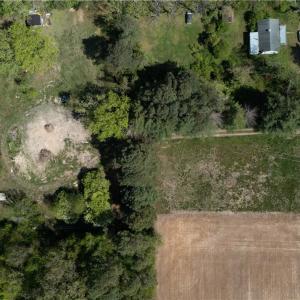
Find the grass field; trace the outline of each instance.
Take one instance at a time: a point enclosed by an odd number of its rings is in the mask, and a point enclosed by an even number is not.
[[[148,63],[163,62],[170,60],[170,61],[174,61],[181,65],[189,65],[193,60],[190,49],[191,44],[196,43],[200,32],[202,31],[202,25],[200,19],[200,15],[193,16],[193,21],[191,25],[186,25],[184,19],[184,14],[180,15],[172,16],[163,15],[155,19],[147,18],[140,18],[140,44],[142,49],[145,53]]]
[[[88,59],[84,53],[84,49],[83,40],[93,35],[99,35],[99,28],[94,25],[92,17],[88,15],[85,10],[80,9],[77,11],[72,11],[66,10],[54,11],[51,19],[52,21],[52,25],[44,29],[46,33],[54,37],[59,47],[59,56],[58,60],[60,73],[54,85],[58,91],[71,91],[83,85],[88,82],[95,82],[97,75],[99,71],[97,66],[93,64],[92,60]]]
[[[199,210],[225,210],[242,211],[246,210],[257,211],[300,211],[300,138],[292,138],[274,137],[265,135],[257,136],[231,137],[165,141],[157,146],[157,155],[160,162],[157,180],[162,199],[160,210],[175,210],[182,209]]]
[[[169,60],[177,62],[179,65],[188,66],[193,62],[193,58],[191,54],[190,46],[197,43],[199,35],[203,29],[200,14],[194,14],[192,24],[187,26],[184,21],[184,11],[181,14],[172,16],[162,15],[156,18],[143,17],[139,19],[139,25],[140,45],[146,56],[147,63],[164,62]],[[296,13],[280,13],[270,9],[269,14],[271,18],[279,18],[281,23],[287,25],[287,36],[288,46],[282,47],[279,54],[266,58],[273,61],[274,64],[278,64],[287,70],[292,69],[300,73],[299,63],[300,59],[300,49],[297,45],[296,31],[300,28],[300,23]],[[246,26],[244,18],[245,9],[235,10],[235,15],[234,22],[226,25],[226,30],[222,35],[222,39],[226,39],[229,45],[233,48],[242,46],[244,39],[244,34],[246,31]],[[240,74],[247,77],[249,70],[245,69],[246,74]]]
[[[159,215],[156,228],[161,237],[162,243],[157,252],[156,263],[157,277],[158,281],[156,299],[161,300],[169,299],[176,300],[279,300],[288,299],[295,300],[300,298],[300,246],[299,241],[300,219],[299,215],[292,214],[214,213],[180,213],[180,214]]]

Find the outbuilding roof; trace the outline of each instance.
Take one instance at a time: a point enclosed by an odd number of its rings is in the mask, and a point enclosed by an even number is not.
[[[259,53],[259,39],[258,32],[250,32],[250,53],[251,55],[255,55]]]
[[[287,44],[286,33],[286,25],[280,25],[280,44],[286,45]]]
[[[42,19],[41,15],[37,14],[31,14],[27,17],[26,24],[29,26],[41,26],[43,23],[43,17]]]
[[[0,202],[3,201],[1,202],[5,202],[7,199],[5,194],[4,193],[0,193]]]
[[[192,12],[186,12],[185,17],[185,23],[187,24],[191,24],[192,22]]]

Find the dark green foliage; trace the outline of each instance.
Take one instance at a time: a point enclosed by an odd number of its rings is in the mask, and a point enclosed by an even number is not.
[[[136,98],[137,102],[133,114],[134,115],[133,126],[135,133],[153,137],[162,137],[171,135],[173,133],[178,133],[191,134],[198,133],[205,129],[209,124],[211,114],[222,110],[223,104],[223,100],[221,94],[209,84],[198,80],[192,73],[178,69],[176,71],[161,74],[161,78],[146,78],[137,91]]]
[[[244,17],[245,20],[247,25],[246,24],[247,31],[256,31],[257,29],[257,21],[261,20],[262,19],[270,17],[268,10],[267,11],[266,6],[269,4],[262,2],[258,2],[256,5],[252,5],[251,9],[245,12]]]
[[[122,169],[122,174],[120,180],[121,186],[127,186],[146,187],[154,183],[154,179],[156,167],[157,163],[155,154],[153,150],[153,145],[146,143],[141,143],[137,144],[131,144],[123,150],[122,157],[120,158],[120,162]]]
[[[151,149],[151,145],[141,144],[133,144],[125,148],[118,160],[121,167],[119,175],[119,181],[122,185],[122,189],[119,214],[114,218],[108,201],[112,201],[108,191],[109,183],[101,166],[96,170],[89,171],[81,176],[79,190],[70,190],[62,189],[54,195],[49,207],[54,214],[46,219],[40,212],[37,204],[26,199],[24,195],[17,193],[12,193],[8,203],[4,208],[0,225],[0,295],[7,299],[97,299],[101,300],[142,299],[152,299],[156,283],[155,278],[154,260],[157,238],[153,230],[153,225],[155,217],[156,194],[151,185],[155,170]],[[139,165],[144,163],[145,169]]]
[[[271,130],[294,131],[299,128],[300,124],[300,84],[298,78],[295,76],[285,76],[278,73],[274,69],[276,75],[272,79],[267,88],[267,101],[265,109],[264,121],[264,126],[267,130]]]
[[[8,18],[17,17],[15,16],[20,16],[24,17],[28,12],[28,11],[30,8],[31,7],[30,2],[22,0],[10,1],[6,0],[2,0],[1,2],[0,0],[0,16]]]
[[[118,247],[118,251],[122,258],[126,267],[126,272],[120,279],[120,287],[123,292],[124,299],[150,299],[153,297],[155,284],[156,286],[154,264],[155,256],[156,236],[125,232],[120,235],[120,241]]]
[[[105,61],[106,67],[109,73],[115,75],[119,75],[123,73],[132,73],[136,71],[142,63],[143,57],[138,45],[137,40],[137,28],[136,20],[130,17],[123,17],[115,24],[114,29],[116,32],[117,37],[115,39],[108,47],[108,55]]]
[[[78,92],[72,98],[70,102],[70,105],[76,116],[79,116],[87,125],[93,116],[93,114],[99,104],[99,97],[103,96],[106,94],[107,90],[97,85],[92,84],[88,83],[85,87]]]
[[[120,163],[122,172],[120,183],[122,184],[121,206],[125,214],[122,219],[122,222],[127,225],[131,232],[127,231],[120,233],[118,247],[118,251],[122,258],[126,271],[120,279],[120,288],[124,291],[123,295],[124,299],[152,299],[155,285],[156,285],[154,263],[157,238],[153,231],[153,225],[156,218],[156,212],[157,196],[154,187],[154,176],[156,172],[156,160],[153,154],[153,150],[151,144],[139,144],[130,146],[125,149]]]
[[[68,299],[85,299],[86,289],[84,280],[76,270],[76,244],[77,240],[73,238],[70,238],[62,241],[54,248],[48,250],[45,258],[44,275],[40,280],[40,284],[42,289],[40,299],[59,299],[64,297]]]
[[[122,202],[126,208],[127,214],[124,221],[132,230],[137,231],[141,231],[151,229],[153,225],[156,218],[155,206],[157,199],[157,195],[155,190],[152,187],[149,186],[145,187],[127,187],[124,192],[124,196],[122,198]]]
[[[75,0],[68,0],[60,1],[52,0],[48,0],[43,2],[43,6],[44,10],[49,11],[53,10],[54,9],[60,9],[73,8],[77,9],[80,7],[81,1]]]

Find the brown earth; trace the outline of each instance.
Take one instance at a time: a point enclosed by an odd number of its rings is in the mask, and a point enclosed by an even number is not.
[[[272,213],[267,214],[241,213],[177,213],[166,215],[160,215],[156,224],[157,230],[161,235],[162,243],[158,250],[156,262],[157,276],[157,300],[268,300],[295,300],[300,298],[300,215]]]

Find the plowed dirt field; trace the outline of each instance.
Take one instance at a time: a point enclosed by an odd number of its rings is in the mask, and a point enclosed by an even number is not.
[[[157,230],[161,235],[162,243],[158,250],[156,264],[158,285],[156,300],[274,300],[285,300],[300,299],[300,215],[272,213],[267,214],[241,213],[174,213],[176,214],[160,215],[156,224]]]

